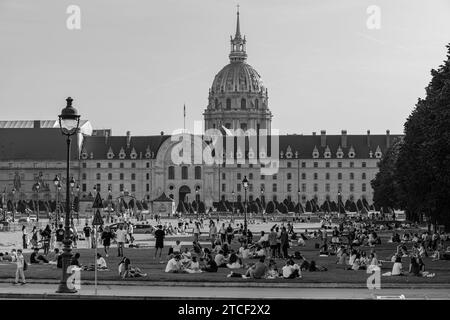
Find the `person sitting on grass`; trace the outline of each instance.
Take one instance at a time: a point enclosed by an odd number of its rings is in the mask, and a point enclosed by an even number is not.
[[[227,265],[226,263],[227,268],[232,269],[237,269],[242,268],[243,264],[241,259],[237,256],[237,254],[233,252],[230,256]]]
[[[54,253],[50,253],[48,258],[49,260],[49,264],[52,264],[57,265],[58,260],[60,253],[59,248],[55,248],[53,252]]]
[[[165,270],[166,273],[179,273],[183,271],[181,260],[181,256],[179,255],[174,255],[167,263]]]
[[[40,263],[48,264],[49,262],[44,256],[39,254],[39,248],[35,247],[33,252],[30,257],[30,263],[33,264],[42,264]]]
[[[325,257],[329,256],[328,245],[326,238],[323,241],[323,243],[321,247],[320,248],[319,256],[321,256]]]
[[[185,272],[190,273],[202,273],[202,271],[200,268],[199,261],[198,261],[196,256],[193,256],[191,262],[190,260],[184,269]]]
[[[82,268],[83,267],[79,261],[80,255],[81,254],[77,252],[72,258],[70,262],[70,265],[76,266],[80,268]]]
[[[275,279],[280,277],[280,273],[279,271],[276,263],[275,260],[271,259],[270,259],[267,273],[266,274],[266,278],[269,279]]]
[[[288,259],[286,262],[286,264],[282,269],[283,278],[286,279],[302,278],[301,277],[301,272],[300,268],[297,264],[296,265],[292,259]]]
[[[218,267],[215,261],[211,255],[208,255],[205,260],[205,265],[202,271],[209,272],[217,272],[218,268]]]
[[[337,259],[336,263],[338,264],[345,265],[347,262],[348,256],[347,249],[343,246],[341,246],[338,251],[336,255],[337,257]]]
[[[397,255],[394,262],[391,274],[393,276],[399,276],[404,275],[403,272],[403,268],[401,260],[401,256]]]
[[[96,261],[97,265],[97,270],[102,271],[108,271],[109,269],[107,267],[106,261],[99,252],[98,254],[97,252],[97,257]],[[83,268],[84,271],[95,271],[95,266],[94,264],[90,264],[90,265]]]
[[[191,253],[187,247],[185,247],[184,251],[181,255],[182,262],[184,262],[188,261],[192,258],[192,254]]]
[[[218,254],[216,254],[214,259],[215,261],[215,262],[219,268],[228,266],[227,265],[227,260],[224,255],[224,253],[221,249]]]
[[[119,276],[123,279],[127,278],[146,277],[147,275],[148,274],[144,273],[137,267],[132,266],[131,263],[130,259],[126,257],[123,257],[120,263],[118,268],[119,272]]]
[[[196,254],[201,254],[202,250],[202,247],[198,241],[193,241],[193,249]]]
[[[258,262],[249,267],[245,274],[243,274],[237,273],[232,271],[231,273],[226,276],[228,277],[239,277],[246,278],[261,279],[265,277],[268,271],[268,267],[267,266],[264,262],[265,262],[265,257],[263,256],[264,257],[260,257]]]

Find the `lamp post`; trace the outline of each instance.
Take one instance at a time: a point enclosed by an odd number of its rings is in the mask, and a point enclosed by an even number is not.
[[[72,105],[73,98],[68,97],[66,100],[67,104],[59,116],[59,123],[62,134],[66,136],[67,150],[66,179],[66,203],[65,226],[65,230],[63,243],[64,245],[62,257],[62,277],[58,288],[56,292],[59,293],[73,293],[78,292],[71,285],[70,289],[67,282],[69,274],[67,272],[70,262],[72,256],[71,251],[71,246],[72,242],[70,238],[70,193],[70,183],[69,179],[70,175],[70,156],[71,136],[78,132],[79,126],[80,116],[77,111]]]
[[[77,201],[79,204],[80,192],[80,186],[77,182],[76,188],[75,186],[75,190],[77,195]],[[77,216],[77,221],[79,224],[79,207],[78,205]]]
[[[35,187],[35,189],[37,193],[37,208],[36,221],[39,222],[39,215],[40,211],[39,202],[39,197],[40,183],[38,182],[36,182]]]
[[[244,189],[245,208],[244,213],[244,231],[246,238],[246,244],[247,242],[247,197],[248,181],[245,175],[244,178],[242,181],[242,182]]]
[[[55,226],[57,227],[59,219],[59,210],[58,206],[59,202],[59,196],[60,180],[58,175],[55,175],[55,177],[53,181],[55,186]]]
[[[70,214],[71,222],[71,226],[73,226],[73,221],[74,203],[74,197],[73,190],[75,186],[75,181],[73,176],[72,176],[69,182],[70,188],[70,210],[71,208]]]
[[[15,194],[16,190],[14,187],[12,190],[13,198],[13,202],[12,200],[13,204],[12,217],[12,222],[16,221],[15,220],[15,212],[16,208],[15,199]]]
[[[340,204],[341,200],[340,202],[341,197],[341,193],[342,192],[338,191],[338,215],[340,215]]]
[[[234,217],[235,211],[235,194],[234,190],[232,190],[232,194],[233,206],[233,210],[232,214]]]

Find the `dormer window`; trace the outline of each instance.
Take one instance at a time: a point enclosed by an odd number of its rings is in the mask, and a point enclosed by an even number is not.
[[[382,157],[382,153],[380,147],[378,146],[375,153],[375,157],[378,159],[380,159]]]
[[[331,152],[328,146],[327,146],[324,153],[324,158],[331,158]]]
[[[341,157],[342,159],[344,154],[341,147],[339,145],[339,147],[336,153],[337,158],[341,159]]]
[[[119,154],[119,158],[121,159],[125,159],[126,155],[124,150],[123,147],[122,147]]]
[[[349,151],[348,156],[350,158],[354,158],[355,156],[355,152],[353,147],[351,147]]]
[[[132,159],[136,159],[137,158],[137,154],[135,148],[133,148],[130,154],[130,158]]]
[[[81,158],[84,160],[88,159],[88,153],[87,155],[86,151],[83,151],[81,155]]]
[[[114,158],[114,154],[112,148],[110,147],[107,153],[107,159],[112,159]]]
[[[312,156],[314,159],[319,158],[319,152],[316,146],[315,147],[313,151]]]
[[[291,159],[293,155],[292,152],[292,150],[290,146],[289,145],[286,151],[286,158]]]

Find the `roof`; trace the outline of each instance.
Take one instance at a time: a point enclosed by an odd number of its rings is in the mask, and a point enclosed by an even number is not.
[[[108,159],[108,153],[112,150],[113,158],[111,159],[118,159],[122,148],[125,154],[125,159],[129,159],[133,150],[136,152],[136,159],[145,158],[152,159],[156,157],[158,149],[164,141],[170,137],[170,135],[157,135],[153,136],[89,136],[84,138],[81,153],[81,155],[85,154],[85,156],[90,158],[91,152],[94,159]],[[128,138],[129,140],[129,144],[127,144]]]
[[[17,123],[14,127],[0,128],[0,160],[58,160],[65,161],[67,156],[66,138],[61,133],[60,128],[29,128],[24,124]],[[78,157],[78,136],[72,137],[71,152],[71,159],[75,161]]]
[[[59,120],[8,120],[6,121],[0,121],[0,129],[22,129],[43,128],[59,128]],[[80,120],[80,124],[81,132],[88,135],[92,134],[88,131],[90,130],[92,131],[91,123],[87,120]]]

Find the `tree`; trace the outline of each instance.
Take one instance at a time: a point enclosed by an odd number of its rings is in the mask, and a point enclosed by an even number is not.
[[[404,125],[405,134],[403,143],[400,148],[397,163],[397,176],[400,187],[403,193],[406,208],[417,216],[424,213],[434,225],[443,224],[450,228],[450,44],[448,44],[447,60],[436,70],[431,70],[432,79],[426,89],[426,98],[418,100],[415,108]]]
[[[389,207],[397,209],[403,207],[400,205],[401,201],[401,192],[397,178],[397,161],[402,143],[402,140],[398,140],[388,149],[384,156],[378,164],[379,171],[371,182],[371,185],[374,191],[373,200],[376,206],[383,207]]]

